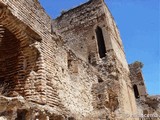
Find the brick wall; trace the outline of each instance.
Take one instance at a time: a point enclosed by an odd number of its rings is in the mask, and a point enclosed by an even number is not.
[[[111,118],[111,113],[116,114],[116,111],[128,111],[131,113],[137,108],[132,108],[132,105],[135,106],[131,87],[129,87],[130,78],[129,78],[122,46],[118,31],[112,18],[108,12],[102,0],[92,0],[76,8],[72,9],[65,13],[64,13],[54,21],[51,20],[37,1],[33,0],[9,0],[11,1],[2,0],[3,6],[6,5],[9,12],[3,21],[1,17],[0,23],[8,28],[16,38],[16,40],[20,42],[20,51],[18,48],[18,53],[22,53],[16,57],[20,64],[20,72],[16,73],[21,77],[24,78],[23,83],[24,85],[21,84],[20,78],[18,78],[19,84],[14,88],[20,89],[20,95],[23,90],[23,96],[29,101],[43,105],[47,105],[51,107],[51,111],[55,111],[53,113],[58,113],[63,116],[67,117],[71,116],[80,120],[93,120]],[[106,56],[102,59],[99,57],[96,38],[95,30],[98,26],[102,28],[106,46]],[[56,32],[61,33],[59,37]],[[3,10],[0,14],[3,16]],[[91,60],[89,63],[89,55]],[[121,96],[125,94],[125,98]]]

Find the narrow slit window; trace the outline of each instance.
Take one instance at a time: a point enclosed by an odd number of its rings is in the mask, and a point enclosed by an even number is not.
[[[97,41],[98,45],[98,49],[100,58],[102,58],[106,56],[106,50],[104,38],[102,30],[100,27],[97,27],[96,30]]]
[[[138,89],[137,85],[133,85],[134,92],[136,99],[140,98]]]

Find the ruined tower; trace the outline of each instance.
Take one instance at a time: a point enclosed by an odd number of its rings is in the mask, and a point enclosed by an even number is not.
[[[134,90],[135,89],[132,84],[134,76],[132,77],[132,67],[129,69],[125,56],[123,46],[117,27],[111,14],[103,0],[91,0],[79,6],[64,12],[57,18],[53,20],[47,15],[37,0],[1,0],[0,3],[0,119],[15,120],[87,120],[138,120],[138,118],[127,118],[131,115],[137,113],[137,105]],[[145,96],[145,92],[137,94],[138,97]]]
[[[119,114],[132,114],[136,113],[136,106],[135,99],[131,82],[129,76],[130,72],[129,71],[128,65],[126,61],[125,55],[122,43],[117,27],[112,16],[110,12],[106,6],[103,0],[90,0],[90,1],[70,10],[63,13],[58,18],[54,20],[52,24],[52,28],[61,35],[64,41],[64,45],[68,47],[76,56],[87,63],[94,68],[98,72],[97,79],[98,79],[97,83],[93,83],[93,93],[95,97],[94,100],[95,105],[95,109],[100,110],[106,109],[108,105],[105,103],[111,103],[110,99],[114,99],[114,107],[112,112],[116,111],[118,115]],[[102,106],[100,107],[97,101],[99,100],[100,99]],[[109,98],[113,94],[114,98]],[[99,88],[103,88],[102,92]],[[113,105],[109,105],[110,107]]]

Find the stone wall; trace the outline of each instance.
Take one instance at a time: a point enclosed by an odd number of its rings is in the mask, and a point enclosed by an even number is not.
[[[56,89],[53,88],[50,83],[49,75],[55,72],[54,70],[56,61],[54,55],[56,56],[57,49],[55,41],[60,38],[56,35],[51,33],[51,20],[37,1],[31,0],[27,1],[23,0],[19,0],[15,1],[14,0],[8,1],[5,0],[0,2],[1,8],[1,19],[0,23],[16,36],[17,41],[20,42],[20,49],[18,49],[18,55],[17,62],[15,65],[17,69],[20,69],[20,72],[15,70],[17,77],[13,79],[13,84],[11,83],[14,88],[15,88],[17,93],[13,95],[16,96],[21,95],[28,100],[40,104],[45,105],[56,106],[52,109],[55,109],[61,111],[60,106],[61,102]],[[13,59],[7,61],[11,64]],[[53,95],[50,99],[49,94]],[[8,51],[15,51],[8,49]],[[6,36],[9,37],[9,35]],[[9,38],[4,38],[7,39]],[[53,79],[53,74],[52,77]]]
[[[39,74],[34,75],[34,78],[30,78],[30,74],[34,72],[38,72],[42,70],[40,63],[41,62],[40,55],[39,46],[40,40],[40,36],[37,34],[25,24],[14,16],[10,9],[8,9],[9,7],[4,4],[1,3],[1,9],[0,13],[1,19],[0,18],[1,32],[1,51],[2,49],[1,58],[1,62],[2,70],[4,73],[2,77],[1,75],[2,81],[2,86],[4,86],[5,90],[9,92],[6,96],[16,96],[20,94],[28,99],[41,103],[43,101],[39,99],[41,93],[43,92],[36,89],[38,88],[35,88],[35,85],[31,86],[30,85],[38,81],[36,81],[32,82],[33,79],[38,79],[39,76],[40,78],[38,82],[39,82],[43,80],[41,76],[43,75]],[[17,46],[14,45],[17,44]]]
[[[129,65],[130,71],[131,75],[130,73],[131,82],[133,87],[136,100],[136,101],[138,108],[138,114],[141,115],[139,114],[146,115],[150,115],[147,119],[155,120],[158,119],[158,118],[160,114],[160,106],[159,108],[160,102],[160,97],[158,96],[149,96],[146,89],[144,79],[142,73],[143,63],[137,61]]]
[[[130,76],[131,80],[133,86],[137,86],[138,94],[139,94],[139,98],[143,99],[144,98],[147,96],[146,85],[145,87],[144,79],[142,74],[142,70],[141,70],[143,66],[143,64],[142,63],[137,61],[137,62],[134,63],[129,65],[130,70],[131,74]]]
[[[26,42],[31,42],[31,44],[27,44],[29,48],[33,46],[36,50],[39,57],[34,56],[34,52],[30,51],[26,51],[29,53],[26,53],[22,50],[17,52],[22,52],[27,55],[23,57],[19,56],[22,63],[25,63],[21,67],[25,73],[22,77],[25,77],[23,81],[24,83],[22,87],[16,86],[20,89],[14,96],[22,95],[24,97],[29,101],[44,105],[49,105],[54,110],[58,113],[58,112],[64,116],[74,116],[80,119],[82,116],[86,116],[88,114],[93,110],[92,105],[92,97],[91,90],[92,86],[91,86],[90,82],[95,81],[95,76],[87,74],[87,70],[85,67],[87,63],[80,62],[78,58],[73,58],[70,56],[76,56],[61,46],[61,38],[54,33],[51,33],[51,26],[50,19],[45,13],[40,4],[32,0],[28,1],[23,1],[17,0],[19,1],[2,1],[3,5],[2,16],[7,10],[10,14],[5,15],[6,19],[6,23],[3,19],[1,23],[7,27],[11,24],[7,21],[11,15],[17,22],[13,21],[13,19],[10,20],[17,26],[17,31],[13,32],[13,28],[9,30],[15,34],[22,26],[23,30],[23,34],[26,34]],[[26,60],[29,59],[28,55],[32,55],[30,56],[36,58],[34,63],[32,60]],[[19,33],[17,36],[17,41],[21,42],[18,38]],[[35,43],[32,43],[33,39],[36,39]],[[35,66],[35,68],[31,70],[30,65],[31,67]],[[19,86],[23,84],[19,82]],[[24,41],[19,44],[25,43]],[[31,71],[27,71],[28,68]],[[21,79],[15,79],[19,81]],[[19,75],[21,73],[16,73]],[[22,48],[23,46],[19,47]],[[27,67],[27,69],[24,68]],[[81,73],[81,75],[78,74]]]
[[[92,0],[82,5],[65,12],[55,20],[52,21],[42,8],[37,0],[1,0],[0,3],[0,76],[1,94],[6,96],[0,96],[0,104],[7,104],[7,100],[10,104],[6,107],[0,105],[0,116],[7,116],[7,112],[11,112],[10,116],[16,119],[27,118],[25,119],[58,120],[96,120],[115,119],[121,120],[128,119],[123,115],[137,113],[136,103],[132,86],[130,79],[128,66],[126,61],[122,43],[118,30],[111,14],[105,4],[103,0]],[[3,92],[9,89],[10,92],[6,94]],[[104,39],[99,43],[98,39]],[[10,85],[4,86],[6,82]],[[100,44],[104,41],[104,45]],[[102,46],[103,50],[99,47]]]
[[[117,55],[117,58],[121,61],[124,68],[128,70],[128,65],[126,61],[122,43],[118,30],[111,14],[103,1],[104,0],[90,0],[90,1],[77,7],[65,12],[60,16],[54,20],[53,20],[52,24],[52,28],[63,36],[64,42],[67,46],[68,46],[82,59],[88,62],[88,58],[89,54],[95,54],[97,61],[99,60],[97,44],[95,31],[98,25],[101,28],[104,36],[105,41],[106,49],[107,50],[113,49]]]
[[[100,74],[106,76],[105,80],[103,81],[108,81],[108,79],[112,79],[114,81],[118,81],[118,84],[115,84],[115,86],[120,86],[115,89],[115,90],[114,94],[118,96],[118,103],[119,109],[114,110],[115,113],[119,116],[124,113],[129,114],[131,114],[136,113],[137,107],[136,109],[136,104],[134,95],[133,90],[129,76],[129,72],[128,65],[126,61],[122,43],[119,33],[112,16],[108,9],[104,3],[103,0],[90,0],[90,1],[77,7],[65,12],[60,16],[54,20],[53,19],[52,25],[52,29],[58,33],[61,34],[64,41],[64,46],[71,50],[77,57],[88,63],[94,67],[96,69],[97,69]],[[97,38],[96,31],[97,27],[101,28],[104,39],[105,46],[106,52],[106,56],[102,58],[100,56],[98,48]],[[108,87],[108,85],[104,83],[104,86]]]

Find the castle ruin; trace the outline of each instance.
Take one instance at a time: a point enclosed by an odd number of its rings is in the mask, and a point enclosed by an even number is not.
[[[155,116],[144,118],[132,116],[135,115],[147,114],[160,115],[160,96],[153,96],[151,97],[147,94],[141,69],[143,64],[137,61],[129,66],[126,60],[121,38],[115,22],[109,10],[103,0],[91,0],[79,6],[64,12],[57,18],[53,20],[48,16],[37,0],[0,0],[0,120],[144,120],[155,120],[160,119]]]

